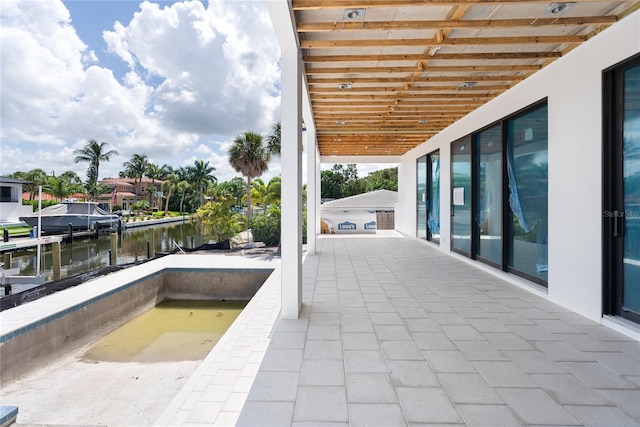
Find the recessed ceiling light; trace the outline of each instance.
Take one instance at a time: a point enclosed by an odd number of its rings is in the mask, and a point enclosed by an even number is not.
[[[352,83],[342,83],[338,85],[338,87],[340,90],[351,89],[352,87]]]
[[[476,84],[476,82],[468,81],[469,82],[464,82],[459,85],[459,88],[462,89],[466,89],[474,87]]]
[[[343,19],[350,20],[358,19],[362,19],[364,18],[366,9],[362,8],[358,8],[354,9],[346,9],[344,10]]]
[[[552,3],[548,6],[546,10],[550,13],[555,14],[562,13],[575,4],[575,2],[559,2],[557,3]]]

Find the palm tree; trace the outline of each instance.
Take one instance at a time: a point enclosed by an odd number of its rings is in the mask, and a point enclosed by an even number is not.
[[[82,185],[82,181],[80,178],[75,172],[71,171],[66,171],[59,176],[63,178],[69,183],[68,184],[81,186]]]
[[[156,179],[161,179],[163,172],[161,168],[157,164],[153,163],[148,163],[145,173],[146,176],[151,179],[152,187],[152,191],[148,192],[149,194],[149,205],[153,208],[155,204],[153,199],[154,199],[156,193],[155,182]]]
[[[267,186],[262,179],[258,178],[252,182],[251,197],[255,204],[259,206],[262,205],[264,209],[263,210],[266,214],[267,200],[266,202],[267,190]]]
[[[251,209],[251,182],[253,178],[261,176],[268,168],[268,165],[271,158],[271,154],[265,146],[261,135],[250,131],[248,131],[235,138],[232,146],[229,151],[229,161],[236,171],[242,173],[247,179],[247,219],[250,224],[252,214]]]
[[[82,192],[84,189],[81,183],[75,180],[79,177],[73,172],[67,172],[57,177],[53,176],[48,177],[47,181],[44,187],[45,191],[58,199],[59,201],[69,196],[75,192]]]
[[[165,210],[165,216],[168,216],[168,209],[169,201],[173,192],[174,187],[176,186],[179,181],[178,175],[172,172],[164,177],[163,187],[163,192],[167,192],[165,206],[164,212]]]
[[[191,189],[191,185],[188,181],[184,180],[180,180],[176,185],[176,191],[180,193],[181,194],[180,209],[180,214],[182,215],[184,210],[183,208],[185,196],[186,192]]]
[[[31,184],[27,185],[28,190],[30,193],[30,200],[34,200],[35,194],[39,186],[46,184],[47,180],[47,174],[43,170],[38,168],[27,172],[24,179],[31,182]]]
[[[280,206],[281,202],[281,177],[273,177],[267,185],[267,193],[265,199],[266,204]]]
[[[213,182],[217,182],[217,178],[211,173],[216,170],[214,167],[210,166],[208,161],[206,162],[202,160],[196,160],[193,166],[189,168],[190,175],[191,177],[191,181],[198,186],[200,207],[203,205],[203,199],[204,187],[208,185]]]
[[[134,154],[131,159],[131,160],[123,163],[123,167],[125,168],[124,173],[125,176],[134,179],[135,191],[134,204],[137,200],[140,190],[139,185],[142,178],[145,174],[147,170],[148,163],[148,159],[146,155]]]
[[[271,155],[280,157],[281,147],[281,122],[279,121],[272,125],[271,133],[267,135],[266,140],[268,150]]]
[[[97,182],[99,174],[100,161],[109,161],[110,157],[119,153],[115,150],[107,150],[106,148],[109,143],[103,142],[98,143],[95,139],[90,139],[83,149],[75,150],[73,154],[76,154],[75,163],[84,162],[89,162],[89,167],[87,173],[88,183]]]
[[[91,201],[96,199],[99,196],[110,192],[113,190],[113,186],[108,186],[102,185],[96,182],[88,182],[84,187],[84,192],[86,199]]]

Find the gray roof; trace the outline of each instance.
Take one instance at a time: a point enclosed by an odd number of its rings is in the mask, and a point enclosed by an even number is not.
[[[0,177],[0,183],[20,184],[29,184],[32,182],[19,179],[12,178],[1,176]]]
[[[387,190],[375,190],[375,191],[347,197],[326,202],[320,206],[323,209],[327,208],[332,209],[355,209],[378,210],[394,210],[398,200],[398,192]]]

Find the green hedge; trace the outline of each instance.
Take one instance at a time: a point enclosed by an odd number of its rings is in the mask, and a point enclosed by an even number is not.
[[[252,218],[250,226],[253,236],[254,241],[259,242],[264,242],[266,246],[278,246],[280,242],[280,217],[275,215],[261,215]]]
[[[265,215],[260,215],[252,218],[251,225],[254,241],[258,242],[259,241],[264,242],[266,246],[277,246],[280,244],[281,226],[281,219],[278,211],[277,210]],[[302,225],[302,232],[303,244],[306,244],[307,237],[306,234],[307,228],[306,219],[307,215],[306,210],[303,210]]]

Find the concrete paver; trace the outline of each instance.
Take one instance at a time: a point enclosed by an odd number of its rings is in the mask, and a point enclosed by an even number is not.
[[[276,325],[266,355],[237,422],[239,426],[268,425],[277,419],[282,425],[399,426],[430,425],[508,426],[527,425],[640,425],[640,343],[552,303],[537,294],[526,291],[425,244],[403,237],[379,238],[326,236],[318,240],[318,255],[305,257],[304,266],[302,323],[294,330],[283,320]],[[273,402],[257,402],[266,398],[264,375],[279,370],[290,370],[293,376],[282,383],[274,377],[268,383]],[[278,362],[281,357],[291,362]]]

